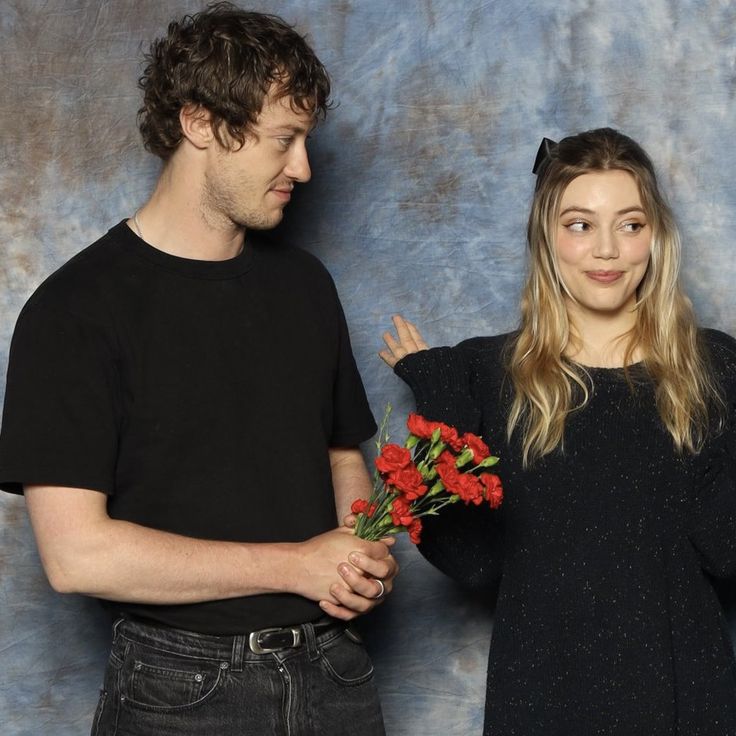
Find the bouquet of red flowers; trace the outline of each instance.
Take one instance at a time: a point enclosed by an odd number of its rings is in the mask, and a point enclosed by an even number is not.
[[[407,425],[410,433],[403,447],[388,443],[387,424],[391,409],[389,405],[383,419],[376,444],[379,454],[375,461],[374,488],[369,500],[359,499],[352,504],[351,510],[357,517],[355,532],[358,537],[368,540],[376,540],[405,530],[415,544],[420,542],[422,526],[421,518],[428,515],[436,515],[441,508],[461,500],[468,504],[479,505],[485,501],[494,509],[501,504],[503,493],[501,481],[497,475],[485,471],[496,464],[500,458],[491,455],[489,448],[481,438],[471,433],[460,435],[455,428],[440,422],[429,421],[414,412],[408,416]]]

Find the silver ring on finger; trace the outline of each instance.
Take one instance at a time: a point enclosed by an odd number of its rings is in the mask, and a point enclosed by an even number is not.
[[[384,583],[381,579],[375,578],[375,582],[379,584],[381,590],[372,598],[375,600],[381,599],[385,596],[386,590]]]

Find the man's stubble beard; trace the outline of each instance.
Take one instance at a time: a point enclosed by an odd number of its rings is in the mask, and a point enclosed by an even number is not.
[[[256,189],[252,182],[240,183],[224,180],[221,176],[216,180],[206,174],[200,205],[205,221],[212,226],[228,227],[233,225],[244,229],[267,230],[276,227],[283,217],[283,209],[274,208],[273,214],[269,215],[265,208],[265,195]],[[261,208],[250,203],[261,202]]]

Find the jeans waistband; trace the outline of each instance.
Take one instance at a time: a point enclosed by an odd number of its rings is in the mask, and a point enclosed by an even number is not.
[[[263,661],[264,657],[272,657],[271,653],[258,654],[250,650],[249,641],[252,632],[235,635],[214,635],[152,625],[137,619],[123,617],[116,621],[113,628],[113,642],[121,638],[147,646],[195,658],[217,660],[228,663],[236,671],[240,669],[245,661]],[[347,623],[328,617],[324,617],[314,622],[309,622],[285,628],[299,630],[299,646],[305,646],[310,652],[310,659],[318,646],[334,638],[347,628]]]

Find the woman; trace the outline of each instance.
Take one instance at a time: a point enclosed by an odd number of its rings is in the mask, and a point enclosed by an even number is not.
[[[697,330],[689,301],[677,283],[681,248],[671,212],[660,194],[650,159],[634,141],[612,129],[597,129],[554,142],[544,140],[535,168],[537,182],[528,227],[530,267],[521,302],[521,325],[517,333],[467,340],[454,348],[427,349],[417,328],[397,316],[397,337],[387,332],[381,357],[413,388],[420,413],[482,435],[500,457],[506,494],[500,511],[452,506],[426,522],[421,551],[432,563],[465,585],[499,590],[489,662],[484,734],[496,736],[688,735],[720,736],[736,734],[736,666],[723,612],[712,587],[711,577],[736,577],[736,341],[721,332]]]

